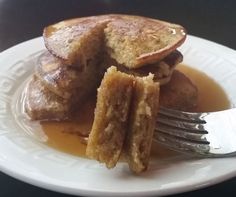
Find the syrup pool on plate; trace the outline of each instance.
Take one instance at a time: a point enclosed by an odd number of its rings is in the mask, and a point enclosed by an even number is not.
[[[60,122],[54,121],[49,121],[41,122],[41,127],[47,137],[46,143],[51,147],[63,152],[82,157],[87,157],[85,156],[86,144],[86,138],[80,136],[87,136],[91,129],[94,115],[95,102],[97,101],[94,99],[90,99],[80,110],[75,121],[64,121]],[[199,112],[202,111],[215,111],[222,110],[226,109],[230,107],[230,103],[223,89],[217,83],[202,72],[192,68],[185,65],[180,65],[176,68],[188,76],[198,88],[198,108],[195,110]],[[155,156],[157,158],[167,158],[175,155],[179,153],[167,149],[156,143],[153,143],[152,150],[152,156]]]

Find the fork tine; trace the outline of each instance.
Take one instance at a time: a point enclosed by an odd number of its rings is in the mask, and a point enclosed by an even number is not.
[[[235,146],[236,132],[235,133],[236,123],[235,118],[236,112],[236,108],[234,108],[222,111],[205,113],[190,113],[171,110],[162,108],[159,113],[156,123],[157,124],[153,139],[170,148],[176,151],[184,153],[191,153],[191,155],[206,157],[221,157],[236,156],[236,144]]]
[[[204,133],[200,133],[190,132],[184,130],[180,128],[172,127],[170,127],[164,124],[161,123],[160,122],[156,128],[156,132],[161,133],[159,132],[163,133],[178,137],[180,138],[184,138],[184,140],[197,141],[195,142],[202,143],[209,143],[206,138]]]
[[[158,114],[159,114],[169,117],[177,119],[182,120],[188,121],[196,123],[205,123],[204,117],[209,113],[195,113],[179,111],[165,108],[164,107],[160,107],[159,110]]]
[[[155,132],[154,135],[154,141],[156,141],[166,146],[175,151],[183,152],[188,153],[192,155],[194,154],[195,155],[208,156],[208,155],[210,148],[209,144],[202,144],[187,140],[177,138],[177,137],[163,133],[159,133]]]
[[[195,123],[183,120],[170,119],[169,117],[166,117],[162,115],[158,115],[157,122],[158,123],[160,123],[170,127],[179,128],[183,129],[186,132],[191,132],[205,134],[209,133],[205,130],[204,125],[206,122],[199,123],[201,122]],[[158,125],[157,126],[158,128]]]

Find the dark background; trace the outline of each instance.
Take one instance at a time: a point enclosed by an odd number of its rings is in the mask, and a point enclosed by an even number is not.
[[[124,1],[107,0],[87,1],[75,0],[0,0],[0,52],[23,41],[40,36],[41,36],[43,27],[55,22],[65,19],[75,17],[92,15],[110,13],[124,13],[148,16],[181,24],[187,29],[189,34],[195,35],[227,46],[236,49],[236,1],[230,0],[223,1],[217,0],[167,0],[163,1],[157,0],[122,0]],[[24,196],[45,197],[69,197],[69,195],[44,190],[19,181],[0,172],[0,197]],[[236,177],[220,184],[196,191],[180,194],[174,196],[216,196],[220,195],[235,196],[236,192]]]

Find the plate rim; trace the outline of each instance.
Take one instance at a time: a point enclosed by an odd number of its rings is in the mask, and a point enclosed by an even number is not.
[[[108,196],[112,195],[121,196],[127,196],[134,195],[138,196],[149,195],[149,196],[156,195],[167,195],[190,191],[195,190],[206,187],[211,185],[216,184],[236,176],[236,168],[230,172],[227,173],[221,176],[218,176],[217,179],[211,180],[206,180],[201,182],[201,184],[196,185],[196,183],[189,184],[189,186],[183,185],[176,188],[169,189],[168,192],[166,189],[162,190],[158,190],[154,188],[155,189],[147,191],[129,192],[107,192],[95,190],[77,189],[59,186],[50,182],[46,182],[31,176],[31,177],[26,174],[22,173],[22,171],[18,171],[14,170],[14,166],[4,166],[4,162],[0,159],[0,169],[2,172],[22,181],[36,186],[54,191],[64,193],[77,195],[102,196]],[[38,37],[23,42],[9,48],[5,50],[0,53],[0,63],[2,58],[2,57],[10,55],[15,51],[16,51],[23,47],[28,47],[41,40],[42,42],[42,37]],[[211,44],[215,45],[217,49],[220,47],[219,52],[222,50],[226,50],[228,54],[229,59],[236,57],[236,51],[230,48],[206,39],[197,37],[196,36],[188,35],[188,38],[197,40],[205,42],[206,44],[210,42]],[[39,51],[39,49],[35,49],[31,51]],[[22,52],[26,55],[27,55],[27,52]]]

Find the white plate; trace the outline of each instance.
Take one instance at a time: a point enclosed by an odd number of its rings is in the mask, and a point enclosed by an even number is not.
[[[103,166],[94,161],[76,157],[65,154],[52,149],[41,143],[26,132],[27,128],[19,120],[20,115],[16,110],[16,101],[15,97],[26,78],[33,72],[35,60],[44,48],[43,42],[42,38],[37,38],[18,45],[7,50],[0,54],[0,148],[0,167],[3,172],[28,183],[52,190],[67,193],[80,195],[99,196],[135,196],[164,195],[197,189],[220,182],[236,175],[236,158],[218,159],[187,159],[183,157],[175,157],[168,159],[163,159],[158,161],[152,160],[149,171],[141,176],[133,176],[129,171],[127,165],[121,163],[113,170],[108,170]],[[236,52],[233,50],[215,43],[192,36],[189,36],[185,43],[180,49],[184,55],[184,63],[203,71],[216,80],[224,89],[228,95],[232,105],[235,106],[236,102],[236,93],[235,89],[236,79]]]

